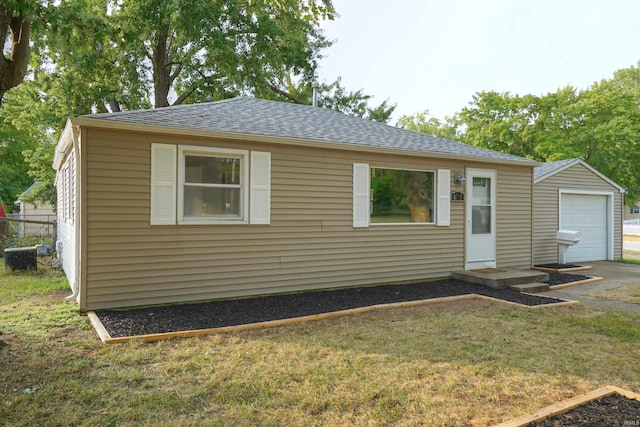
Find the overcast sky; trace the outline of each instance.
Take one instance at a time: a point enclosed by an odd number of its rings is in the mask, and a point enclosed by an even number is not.
[[[611,78],[616,70],[637,65],[640,60],[640,0],[337,0],[332,1],[340,17],[323,25],[326,37],[336,41],[320,62],[319,80],[331,82],[341,75],[343,85],[352,90],[362,89],[364,93],[376,96],[370,104],[375,105],[387,99],[398,105],[392,123],[401,115],[427,110],[435,117],[443,118],[466,107],[476,92],[493,90],[515,94],[546,94],[568,85],[585,90],[595,81]]]

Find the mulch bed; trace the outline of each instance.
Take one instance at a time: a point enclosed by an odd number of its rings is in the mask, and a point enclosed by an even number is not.
[[[572,426],[591,427],[614,426],[640,426],[640,401],[627,398],[618,394],[613,395],[597,400],[586,403],[576,408],[562,414],[551,417],[545,420],[527,424],[525,427],[567,427]]]
[[[554,286],[574,282],[590,279],[592,277],[578,274],[560,273],[549,273],[549,281],[544,282],[551,286]]]
[[[386,304],[472,294],[482,295],[529,306],[545,305],[563,302],[559,299],[522,293],[511,289],[496,289],[451,279],[411,284],[350,288],[334,290],[317,291],[230,300],[221,300],[199,303],[179,304],[122,310],[95,310],[96,314],[112,338],[182,331],[208,329],[307,316],[381,304]],[[555,281],[576,281],[585,276],[550,273]]]
[[[570,264],[548,263],[550,264],[543,264],[535,265],[534,267],[546,268],[551,269],[555,269],[562,270],[560,269],[578,268],[582,267],[581,265],[571,264]]]

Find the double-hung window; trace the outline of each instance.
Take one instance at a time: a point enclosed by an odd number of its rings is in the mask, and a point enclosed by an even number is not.
[[[151,146],[151,198],[150,225],[201,224],[270,224],[270,192],[271,154],[266,152],[155,143]]]
[[[179,164],[178,199],[179,203],[178,216],[181,223],[204,222],[212,223],[217,222],[247,222],[248,195],[246,184],[248,180],[247,151],[214,149],[180,146],[179,151]]]

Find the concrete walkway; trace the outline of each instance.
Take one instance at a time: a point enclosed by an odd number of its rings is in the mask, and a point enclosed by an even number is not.
[[[640,283],[640,265],[604,261],[580,263],[582,265],[591,265],[593,270],[577,271],[574,274],[603,277],[604,280],[597,282],[583,285],[579,285],[554,291],[545,292],[537,295],[542,295],[570,300],[579,301],[584,304],[610,309],[635,312],[640,313],[640,304],[635,304],[618,301],[592,297],[587,295],[596,292]]]

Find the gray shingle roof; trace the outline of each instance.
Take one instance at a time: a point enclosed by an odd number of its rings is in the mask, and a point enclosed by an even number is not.
[[[551,162],[548,162],[534,168],[534,181],[538,181],[548,175],[552,174],[561,169],[581,159],[575,158],[572,159],[568,159]]]
[[[216,132],[286,138],[319,142],[348,144],[363,147],[372,147],[433,153],[474,158],[483,161],[503,161],[533,165],[532,161],[520,157],[463,144],[347,115],[331,110],[309,106],[244,97],[239,97],[221,101],[197,104],[191,104],[155,109],[88,115],[83,117],[119,122]]]

